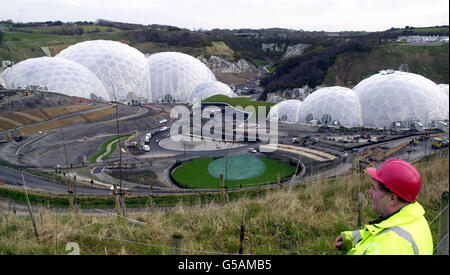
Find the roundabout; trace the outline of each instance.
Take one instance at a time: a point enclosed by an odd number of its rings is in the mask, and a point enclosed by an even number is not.
[[[223,157],[215,160],[211,162],[208,166],[208,172],[216,178],[220,178],[220,175],[224,175],[227,179],[232,180],[239,180],[252,178],[261,175],[265,170],[265,166],[264,162],[257,158],[252,156],[246,155],[237,155],[235,156]]]
[[[288,163],[284,163],[274,159],[266,158],[258,158],[253,156],[240,154],[242,155],[237,155],[217,158],[215,159],[211,157],[205,158],[198,158],[185,161],[177,164],[172,168],[171,175],[171,179],[179,186],[183,188],[202,189],[216,189],[220,188],[220,175],[223,175],[224,181],[226,188],[236,188],[249,187],[268,184],[277,182],[279,174],[281,180],[293,175],[296,169]]]

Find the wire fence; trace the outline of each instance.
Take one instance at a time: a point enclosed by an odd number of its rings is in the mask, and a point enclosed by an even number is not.
[[[242,254],[212,251],[200,250],[184,248],[177,246],[169,246],[156,244],[146,243],[142,242],[116,238],[103,236],[99,236],[91,234],[87,234],[78,232],[71,232],[59,230],[52,229],[48,230],[46,229],[47,232],[52,233],[61,233],[67,235],[76,235],[85,237],[94,238],[102,240],[102,239],[116,241],[123,243],[133,244],[147,246],[160,248],[165,249],[170,249],[172,252],[177,251],[181,251],[193,253],[204,254],[229,255],[242,255]],[[11,223],[0,221],[0,224],[11,226],[15,226],[20,228],[29,230],[33,230],[33,227],[29,226],[26,226],[14,223]]]
[[[439,228],[438,237],[437,241],[438,243],[434,249],[433,254],[436,255],[449,255],[449,244],[448,240],[449,222],[449,195],[448,191],[442,193],[441,200],[441,210],[436,216],[429,224],[431,226],[439,217]]]
[[[241,254],[216,251],[211,251],[192,249],[171,245],[163,245],[129,240],[95,235],[76,232],[68,232],[54,229],[50,230],[45,229],[47,232],[58,233],[69,235],[76,235],[93,238],[109,240],[124,243],[132,244],[169,249],[173,252],[176,251],[190,253],[206,254],[229,255],[239,255]],[[439,219],[440,223],[439,226],[439,230],[436,247],[434,249],[433,254],[438,255],[449,255],[448,234],[448,192],[444,192],[442,195],[441,206],[440,212],[429,222],[429,226],[431,226]],[[18,224],[6,223],[0,220],[0,224],[3,224],[11,226],[15,226],[32,230],[34,228]],[[141,224],[144,225],[145,223],[127,218],[127,220],[137,224]],[[110,215],[116,215],[113,213],[103,211],[95,209]]]

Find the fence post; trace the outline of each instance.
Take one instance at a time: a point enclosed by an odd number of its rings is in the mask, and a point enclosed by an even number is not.
[[[239,254],[243,254],[243,244],[245,237],[245,227],[244,223],[241,224],[240,235],[240,239]]]
[[[280,189],[282,188],[281,181],[281,176],[279,171],[277,174],[277,184],[279,185]]]
[[[117,184],[113,184],[114,190],[115,201],[116,203],[116,207],[118,215],[121,215],[120,203],[119,196],[117,189]]]
[[[28,195],[24,178],[24,176],[22,173],[22,179],[23,187],[25,194],[27,204],[31,220],[32,220],[32,224],[33,226],[36,239],[39,241],[39,237],[37,229],[36,224],[33,213],[29,199]]]
[[[122,216],[125,217],[127,216],[125,201],[125,199],[123,195],[123,192],[120,196],[120,200],[122,208]]]
[[[181,250],[183,247],[183,235],[179,234],[174,234],[172,237],[172,254],[175,255],[181,255]]]
[[[220,176],[220,185],[221,201],[222,205],[225,205],[225,200],[224,185],[224,178],[222,173]]]
[[[362,226],[362,216],[363,200],[363,194],[364,193],[360,192],[358,194],[358,228]]]
[[[437,247],[437,255],[449,255],[449,244],[448,240],[449,220],[449,208],[448,210],[449,202],[449,193],[447,192],[443,192],[441,198],[441,208],[440,208],[442,212],[440,217],[439,230],[439,236],[438,241],[439,247]],[[448,208],[444,211],[442,210],[447,207]]]
[[[70,209],[71,209],[71,213],[75,213],[74,199],[73,195],[72,186],[70,180],[70,178],[67,182],[67,189],[69,201]]]
[[[152,212],[152,213],[154,212],[153,197],[153,188],[151,185],[150,189],[149,200]]]

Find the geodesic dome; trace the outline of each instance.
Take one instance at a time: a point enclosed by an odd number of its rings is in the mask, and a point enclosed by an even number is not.
[[[289,123],[298,123],[299,121],[299,116],[300,112],[303,107],[303,103],[301,101],[297,100],[285,100],[273,106],[272,107],[269,112],[268,117],[271,120],[277,118],[278,118],[279,121]]]
[[[441,90],[434,82],[420,75],[404,72],[388,70],[381,72],[361,81],[352,89],[358,93],[361,105],[363,126],[379,128],[388,127],[395,121],[419,121],[426,125],[433,120],[440,120],[444,119],[446,113],[445,104],[445,99]]]
[[[111,100],[115,100],[115,95],[117,100],[126,99],[129,93],[134,93],[136,96],[151,99],[151,91],[149,88],[149,80],[147,63],[144,54],[134,48],[120,42],[103,40],[95,40],[78,43],[67,48],[60,52],[56,57],[65,58],[76,62],[88,68],[100,79],[110,96]]]
[[[299,123],[308,123],[312,120],[319,120],[324,124],[329,124],[335,121],[339,122],[339,124],[345,127],[353,127],[360,126],[359,101],[356,93],[351,89],[343,87],[334,86],[332,87],[327,87],[319,89],[307,96],[303,102],[299,117]]]
[[[191,97],[194,89],[199,83],[210,81],[214,81],[217,79],[209,68],[199,60],[189,55],[177,52],[162,52],[151,55],[147,58],[150,76],[150,80],[152,93],[152,101],[156,102],[168,97],[174,99],[184,102],[188,101]]]
[[[68,59],[53,57],[39,57],[25,60],[18,63],[8,69],[4,76],[6,87],[10,89],[16,89],[20,87],[25,88],[32,86],[54,92],[91,99],[97,99],[91,96],[92,93],[98,98],[100,97],[104,100],[110,100],[109,96],[101,82],[92,71],[77,63]]]
[[[207,82],[203,82],[196,86],[194,89],[190,98],[190,101],[197,99],[203,100],[208,98],[214,95],[220,94],[223,95],[230,97],[235,97],[236,95],[229,86],[219,81],[209,81]]]
[[[447,111],[446,115],[446,119],[449,119],[449,84],[438,84],[438,85],[443,93],[445,98],[445,107]]]

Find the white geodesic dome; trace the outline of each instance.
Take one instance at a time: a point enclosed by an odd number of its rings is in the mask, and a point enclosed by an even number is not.
[[[96,99],[90,95],[94,94],[98,98],[109,101],[110,98],[105,88],[92,71],[81,65],[73,61],[62,58],[52,57],[39,57],[25,60],[18,63],[8,69],[4,76],[6,87],[10,89],[25,88],[32,86],[54,92],[91,99]]]
[[[446,115],[446,119],[449,119],[449,84],[438,84],[438,85],[443,93],[445,98],[445,107],[447,111]]]
[[[355,127],[360,126],[360,112],[358,96],[352,89],[336,86],[332,86],[319,89],[307,96],[303,102],[299,117],[299,123],[308,123],[312,120],[318,120],[324,124],[329,124],[336,121],[341,125],[345,127]]]
[[[445,97],[437,84],[430,80],[420,75],[404,72],[388,70],[381,72],[361,81],[352,89],[358,93],[361,105],[363,126],[370,127],[381,128],[385,127],[389,128],[394,121],[419,121],[427,125],[433,120],[443,120],[447,111],[445,107]]]
[[[92,40],[78,43],[67,48],[60,52],[56,57],[65,58],[76,62],[88,68],[100,79],[110,96],[111,100],[119,100],[126,99],[131,93],[138,97],[143,97],[151,100],[151,91],[149,88],[149,83],[148,68],[144,54],[134,48],[120,42],[103,40]]]
[[[299,116],[300,112],[303,107],[303,103],[301,101],[291,99],[293,100],[285,100],[273,106],[272,107],[269,112],[268,117],[270,120],[278,118],[279,121],[289,123],[298,123],[299,121]]]
[[[151,55],[147,58],[150,75],[150,79],[152,94],[152,100],[154,103],[167,97],[181,101],[186,103],[191,97],[194,89],[199,83],[210,81],[215,81],[216,78],[211,70],[199,60],[189,55],[177,52],[162,52]]]
[[[236,95],[229,86],[219,81],[210,81],[206,82],[203,82],[196,86],[194,89],[190,98],[190,102],[191,101],[195,99],[203,100],[208,98],[214,95],[220,94],[223,95],[230,97],[235,97]]]

